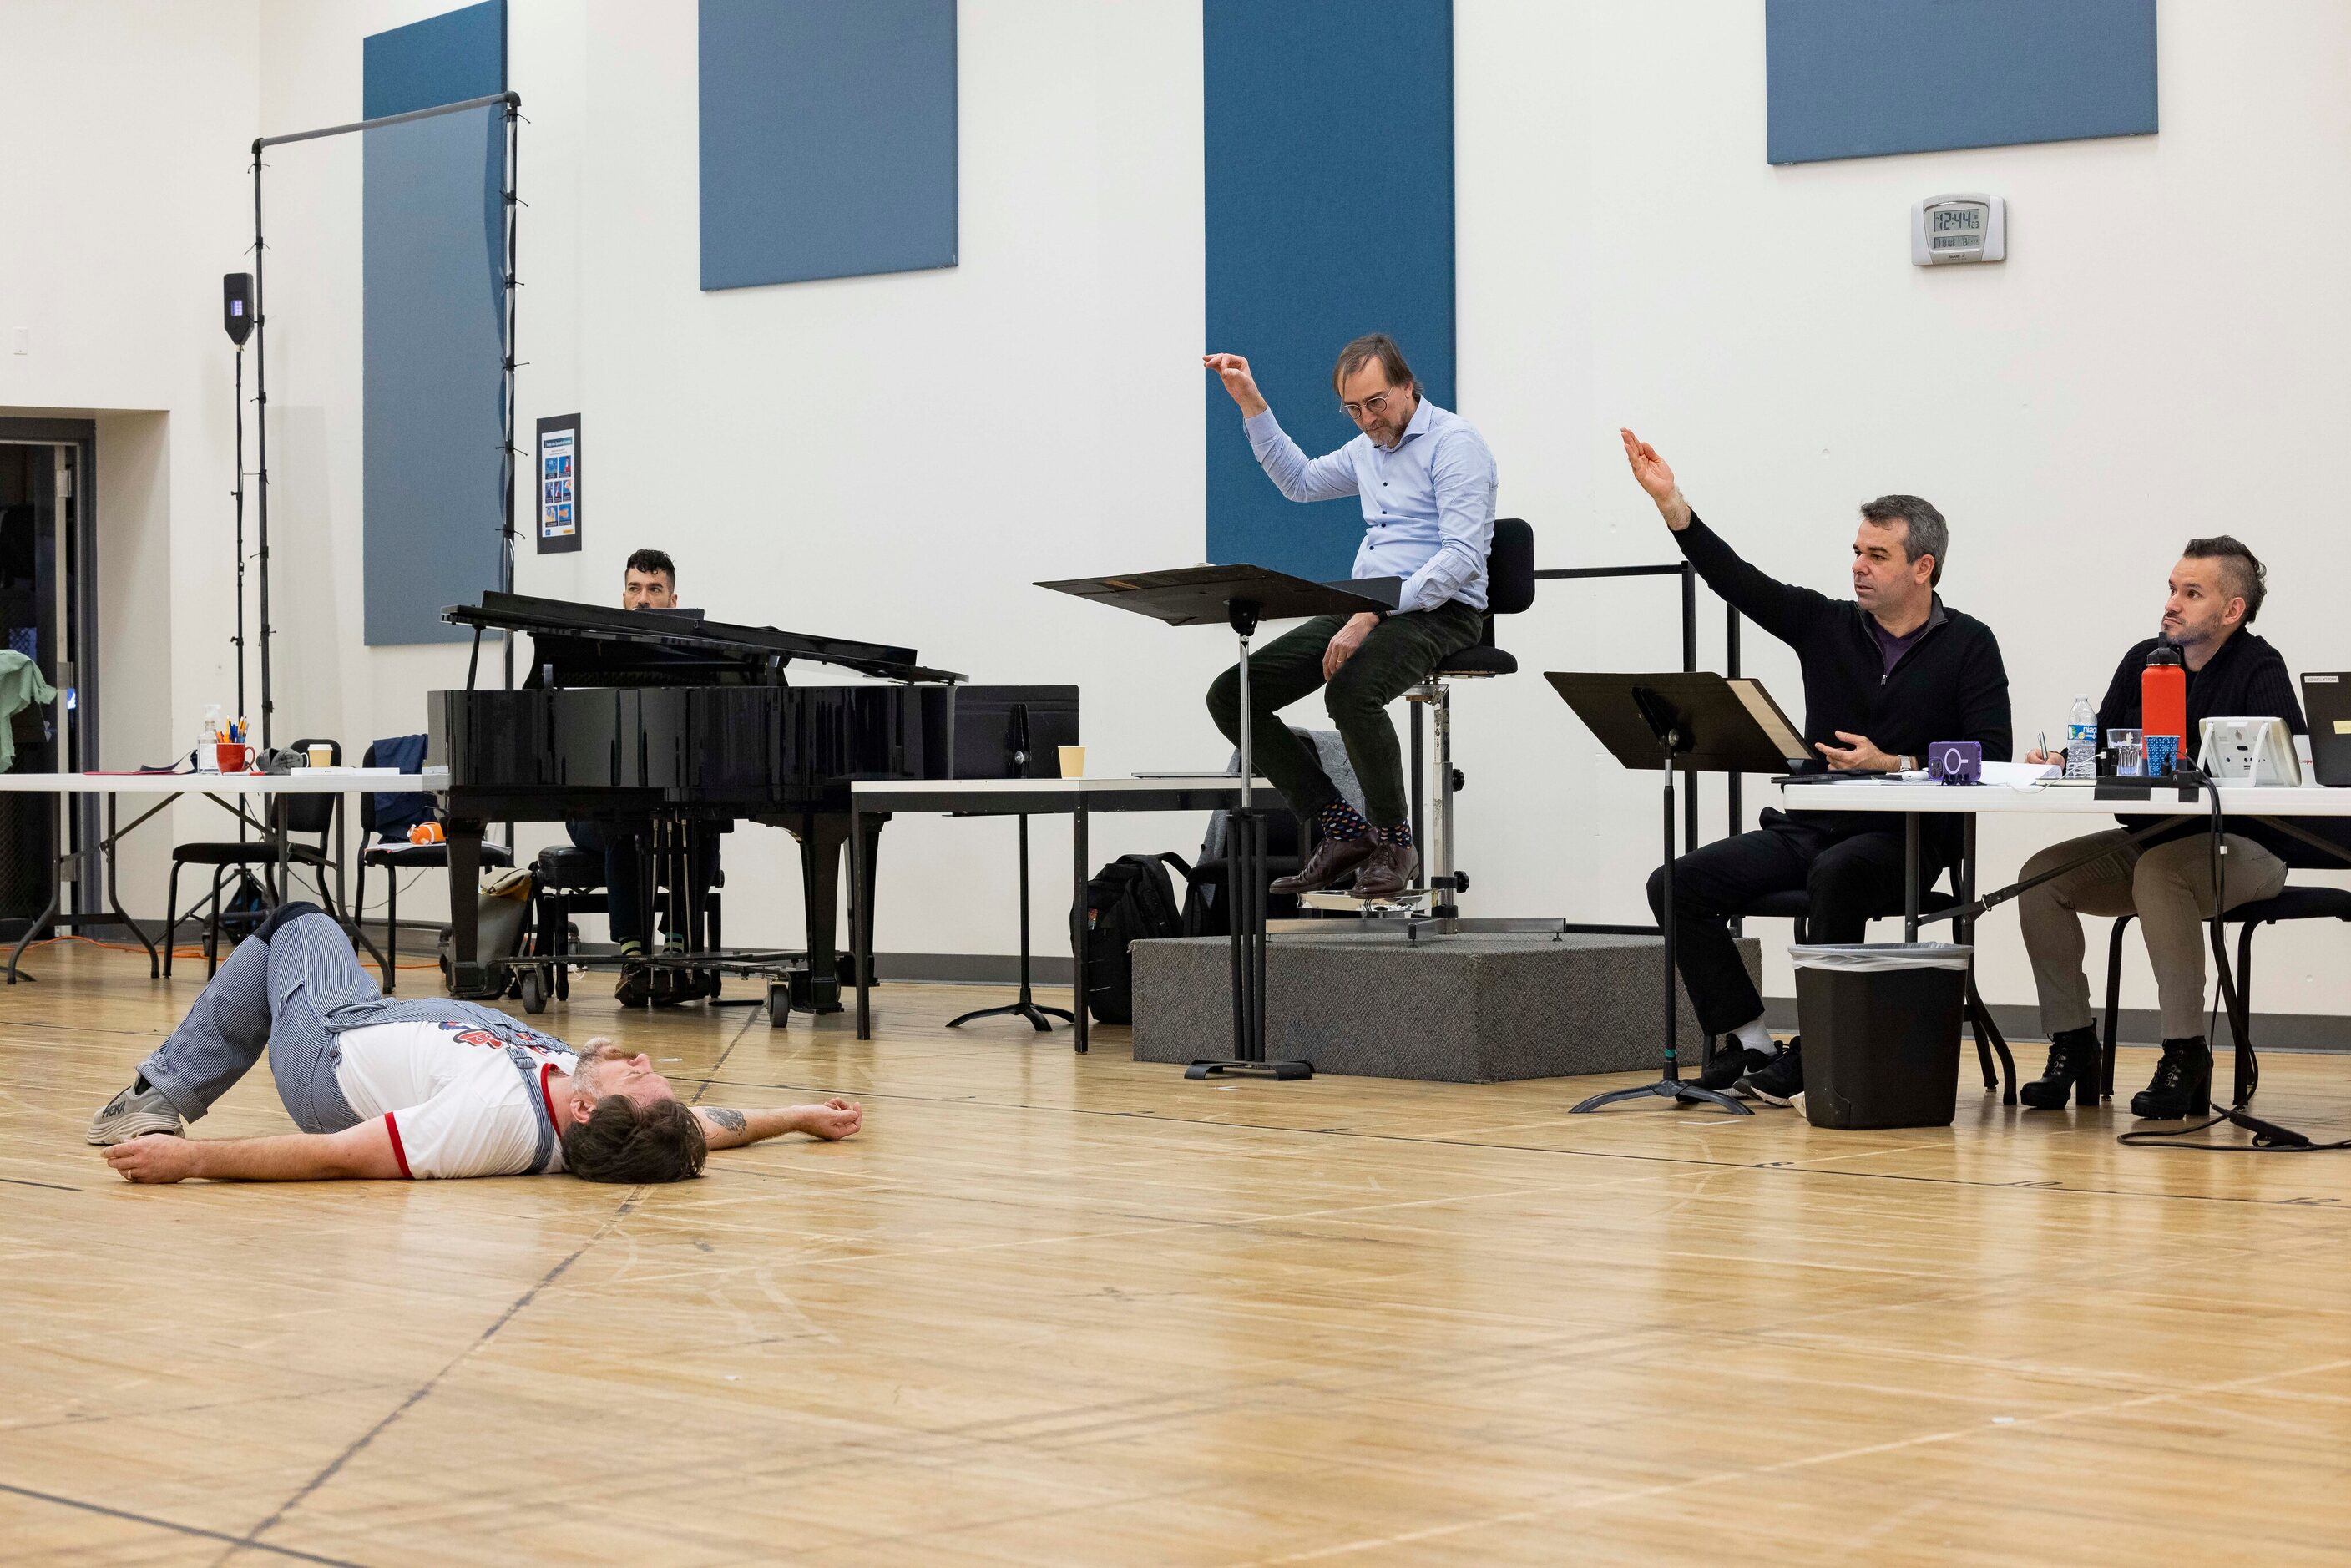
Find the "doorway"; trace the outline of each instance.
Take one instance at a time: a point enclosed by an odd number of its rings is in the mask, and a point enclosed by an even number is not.
[[[97,768],[92,671],[82,651],[94,644],[94,557],[90,500],[95,429],[89,421],[0,419],[0,725],[6,728],[10,773],[52,773]],[[47,908],[53,862],[64,852],[83,860],[66,914],[81,916],[95,911],[79,892],[95,888],[96,801],[82,796],[62,812],[54,795],[0,793],[0,939],[13,941]],[[44,703],[26,674],[28,665],[57,695]]]

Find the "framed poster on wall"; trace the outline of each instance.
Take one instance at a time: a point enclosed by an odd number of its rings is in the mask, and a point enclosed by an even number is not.
[[[580,414],[573,413],[538,418],[537,422],[538,481],[538,488],[537,538],[538,554],[580,550]]]

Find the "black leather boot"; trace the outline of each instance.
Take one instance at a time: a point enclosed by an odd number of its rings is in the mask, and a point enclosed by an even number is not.
[[[2147,1088],[2134,1096],[2130,1104],[2134,1116],[2141,1119],[2171,1120],[2209,1113],[2212,1057],[2203,1037],[2164,1040],[2161,1059]]]
[[[1299,872],[1274,880],[1268,885],[1270,894],[1283,895],[1322,891],[1332,886],[1353,874],[1371,856],[1377,844],[1368,836],[1347,841],[1327,836],[1320,840]]]
[[[2019,1098],[2028,1108],[2062,1109],[2075,1095],[2085,1107],[2096,1105],[2100,1097],[2103,1055],[2095,1026],[2057,1032],[2051,1040],[2046,1065],[2040,1078],[2019,1086]]]

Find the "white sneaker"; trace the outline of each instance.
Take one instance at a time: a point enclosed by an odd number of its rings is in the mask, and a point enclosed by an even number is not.
[[[93,1118],[86,1138],[89,1145],[102,1146],[116,1145],[152,1132],[180,1135],[183,1130],[181,1114],[159,1089],[150,1086],[142,1091],[135,1083],[120,1092]]]

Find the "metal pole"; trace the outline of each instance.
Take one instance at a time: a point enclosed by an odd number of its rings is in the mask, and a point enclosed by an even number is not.
[[[261,745],[266,748],[272,744],[272,692],[270,653],[268,517],[269,487],[266,449],[266,330],[265,251],[262,201],[264,139],[256,139],[253,144],[255,241],[254,247],[254,336],[256,357],[256,438],[258,601],[258,659],[261,702]]]
[[[1741,617],[1736,608],[1726,603],[1726,676],[1734,680],[1740,675],[1740,634]],[[1743,776],[1734,773],[1728,776],[1728,816],[1727,835],[1735,837],[1742,831],[1743,808],[1742,794]]]
[[[1251,780],[1253,770],[1251,738],[1251,701],[1249,681],[1249,636],[1245,633],[1238,637],[1238,691],[1240,709],[1240,809],[1247,811],[1251,804]]]
[[[504,296],[501,395],[502,432],[501,591],[511,593],[515,587],[517,543],[516,524],[516,486],[517,449],[515,445],[518,242],[518,99],[507,94],[505,180],[503,194],[505,215]],[[505,685],[509,691],[515,687],[515,638],[510,632],[503,637]],[[507,831],[510,843],[515,834],[510,823]]]
[[[253,145],[256,156],[266,147],[331,136],[417,120],[504,103],[517,109],[520,101],[518,94],[509,91],[396,114],[292,133],[256,139]]]
[[[505,541],[504,582],[511,590],[514,494],[513,396],[516,247],[516,174],[518,148],[519,94],[508,91],[397,114],[255,140],[252,144],[255,212],[254,300],[256,359],[258,619],[262,746],[271,746],[273,701],[270,663],[268,507],[266,435],[265,261],[262,215],[263,150],[267,147],[364,131],[503,104],[508,119],[505,197],[507,226],[505,262],[506,325],[503,360],[505,490],[502,522]],[[513,685],[512,638],[506,639],[507,685]]]
[[[233,643],[236,652],[236,706],[240,716],[245,711],[246,668],[245,619],[246,570],[244,545],[245,504],[244,443],[242,382],[242,345],[235,350],[235,407],[236,480],[233,493],[235,504],[235,535],[236,601],[235,628]]]
[[[1683,669],[1687,674],[1698,671],[1698,642],[1696,611],[1697,573],[1693,565],[1684,562],[1681,574],[1681,613],[1683,645]],[[1685,769],[1682,782],[1684,789],[1683,807],[1684,827],[1682,847],[1684,852],[1696,849],[1698,840],[1699,785],[1695,769]]]
[[[1660,892],[1662,909],[1660,919],[1664,976],[1664,1078],[1667,1082],[1678,1082],[1676,915],[1672,842],[1675,827],[1675,774],[1673,741],[1668,737],[1663,766],[1663,831],[1669,851],[1663,863]]]

